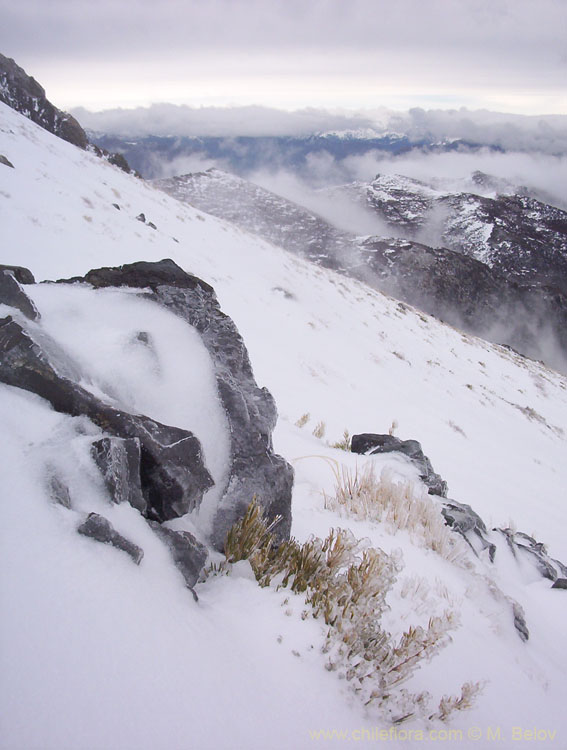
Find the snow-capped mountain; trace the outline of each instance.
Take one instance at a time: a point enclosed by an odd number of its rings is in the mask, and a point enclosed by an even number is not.
[[[214,168],[206,171],[157,181],[157,185],[169,194],[315,262],[358,279],[457,326],[495,342],[509,345],[526,355],[543,360],[564,372],[566,366],[567,346],[567,289],[566,213],[526,197],[504,196],[493,199],[470,194],[446,193],[411,178],[380,176],[369,187],[358,183],[325,192],[342,198],[336,212],[344,211],[344,196],[377,213],[384,221],[384,232],[400,233],[404,238],[362,237],[339,229],[321,216],[248,181]]]
[[[369,184],[357,183],[337,189],[341,194],[347,194],[379,215],[394,229],[401,229],[406,237],[437,246],[441,245],[472,257],[505,275],[509,279],[519,284],[535,284],[553,288],[565,295],[567,291],[567,213],[559,208],[543,203],[527,195],[501,194],[500,190],[507,186],[476,172],[471,179],[481,190],[444,192],[415,179],[394,175],[379,175]],[[490,191],[492,195],[481,194]]]
[[[447,746],[470,748],[495,735],[510,744],[518,730],[545,732],[546,740],[564,743],[567,733],[564,711],[564,593],[541,574],[544,542],[550,559],[565,562],[567,387],[566,378],[538,363],[458,331],[343,274],[318,265],[172,197],[57,138],[0,103],[0,179],[4,265],[30,268],[39,281],[85,275],[90,269],[166,258],[216,292],[222,313],[232,318],[246,345],[256,382],[271,392],[280,414],[273,436],[274,450],[295,467],[291,533],[300,543],[339,526],[400,562],[382,620],[392,638],[450,612],[451,640],[404,683],[410,693],[430,692],[434,706],[469,682],[484,686],[468,712],[454,711],[449,723],[417,717],[392,727],[354,692],[351,674],[328,649],[329,626],[312,616],[305,596],[284,588],[259,588],[245,560],[195,585],[196,603],[163,543],[135,506],[113,503],[87,446],[105,436],[106,425],[52,408],[46,399],[14,384],[0,383],[2,482],[2,665],[3,741],[5,748],[212,748],[308,748],[318,739],[342,737],[371,745],[382,729],[405,747],[421,747],[423,738],[445,737]],[[5,296],[1,315],[36,335],[35,350],[68,364],[65,376],[110,408],[195,432],[214,478],[221,476],[231,436],[220,409],[211,407],[218,392],[200,330],[135,287],[96,287],[93,275],[76,284],[32,284],[29,275],[14,268],[8,274],[14,297]],[[424,530],[351,512],[339,505],[332,466],[361,474],[369,466],[388,483],[401,487],[439,520],[442,508],[484,530],[475,548],[450,531],[454,559],[426,545]],[[427,494],[413,445],[399,445],[396,452],[358,455],[336,447],[345,428],[353,433],[388,433],[419,440],[433,467],[448,484],[448,497]],[[137,565],[130,554],[76,532],[91,512],[103,517],[144,555]],[[207,513],[192,512],[161,524],[165,530],[190,532],[218,567],[223,559],[210,547]],[[53,465],[67,481],[67,495],[48,481]],[[176,295],[151,282],[169,305]],[[519,636],[524,621],[530,638]]]

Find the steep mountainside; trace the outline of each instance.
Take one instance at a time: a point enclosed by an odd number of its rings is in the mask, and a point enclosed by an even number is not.
[[[255,234],[280,247],[331,268],[341,268],[341,257],[348,265],[353,236],[339,230],[321,217],[300,206],[248,181],[231,174],[213,168],[206,171],[155,181],[155,185],[177,199],[230,222],[251,233]]]
[[[362,740],[379,731],[410,750],[444,736],[446,747],[472,750],[495,728],[509,745],[517,728],[541,727],[548,741],[563,746],[567,735],[564,699],[566,603],[561,583],[565,558],[567,381],[559,374],[510,351],[459,332],[351,278],[315,264],[177,200],[56,137],[0,103],[0,151],[13,166],[0,164],[3,246],[1,328],[2,372],[25,375],[0,384],[1,514],[0,535],[3,740],[7,748],[181,750],[191,745],[208,750],[310,748],[320,739]],[[326,621],[315,609],[318,594],[279,577],[260,589],[248,560],[226,563],[208,542],[206,505],[154,527],[131,502],[116,502],[111,472],[100,473],[113,444],[106,433],[119,418],[142,427],[137,438],[157,451],[160,424],[179,438],[160,447],[183,453],[187,430],[200,437],[211,476],[218,481],[227,458],[243,473],[249,464],[223,412],[262,429],[247,433],[268,467],[274,404],[263,389],[232,398],[213,374],[225,375],[232,368],[270,390],[280,415],[273,433],[274,450],[296,469],[291,504],[291,535],[318,555],[317,537],[342,540],[327,557],[340,570],[331,584],[344,594],[349,586],[363,595],[351,611],[365,627],[355,630],[330,598]],[[82,405],[104,404],[104,413],[66,412],[38,393],[38,383],[77,386]],[[210,573],[193,583],[196,602],[180,567],[179,537],[192,544]],[[340,486],[355,488],[373,475],[379,494],[371,504],[346,502]],[[168,483],[146,453],[144,481]],[[20,266],[31,268],[39,281],[82,276],[76,283],[36,283]],[[349,663],[347,653],[368,647],[376,657]],[[250,357],[225,334],[233,322]],[[349,452],[344,428],[359,435]],[[184,475],[174,472],[173,489]]]
[[[567,295],[564,291],[565,237],[562,232],[564,212],[531,199],[511,196],[497,201],[477,196],[445,196],[433,188],[408,178],[383,178],[384,189],[374,184],[361,199],[364,205],[376,210],[396,230],[415,239],[359,238],[339,230],[321,217],[273,193],[242,179],[216,169],[206,171],[157,181],[157,185],[171,195],[256,234],[273,243],[327,267],[336,269],[468,331],[510,346],[531,357],[544,360],[563,371],[567,364]],[[473,207],[483,200],[492,208],[524,202],[538,207],[538,212],[522,211],[523,223],[515,229],[513,209],[489,226],[500,240],[491,240],[489,258],[483,243],[489,233],[487,225],[467,211],[469,197]],[[447,221],[445,199],[463,209],[450,221],[451,243],[437,248],[434,220]],[[335,191],[360,197],[355,185]],[[468,253],[459,244],[458,237],[466,237]],[[516,246],[507,241],[515,230]],[[539,244],[531,242],[535,236],[539,238]]]

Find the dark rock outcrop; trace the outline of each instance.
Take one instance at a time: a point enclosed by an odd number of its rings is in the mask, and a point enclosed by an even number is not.
[[[0,267],[0,303],[16,308],[31,320],[35,320],[39,318],[39,313],[34,304],[24,292],[14,273],[10,270],[2,270]]]
[[[126,552],[137,565],[141,562],[144,554],[143,550],[137,545],[127,539],[116,531],[108,520],[102,516],[96,513],[90,513],[85,521],[78,527],[77,531],[81,534],[102,543],[108,544],[122,551]]]
[[[398,452],[408,457],[418,470],[421,479],[428,488],[429,493],[443,497],[447,496],[447,484],[439,475],[435,473],[428,457],[424,455],[420,443],[414,440],[403,441],[396,437],[388,434],[382,434],[364,433],[366,434],[353,435],[351,441],[351,452],[359,454],[366,454],[370,455],[394,452]]]
[[[182,574],[188,588],[196,595],[193,589],[206,562],[208,555],[206,547],[199,542],[192,534],[186,531],[178,531],[172,530],[155,522],[149,521],[150,525],[159,538],[168,546],[174,563]]]
[[[110,435],[121,438],[138,439],[140,444],[140,477],[149,516],[161,520],[166,520],[183,515],[199,505],[204,492],[213,485],[213,480],[204,465],[200,443],[193,434],[180,428],[164,425],[143,415],[132,415],[112,408],[58,372],[59,363],[50,361],[51,352],[56,350],[56,346],[50,347],[50,356],[32,336],[10,317],[0,319],[0,381],[33,392],[49,401],[55,410],[74,416],[84,415]]]
[[[140,440],[136,438],[105,437],[93,442],[91,453],[104,478],[107,489],[113,502],[118,503],[127,502],[143,514],[147,513],[147,504],[144,498],[141,483],[141,453]]]
[[[131,174],[131,170],[125,157],[119,153],[110,153],[96,145],[90,143],[86,132],[72,115],[57,108],[48,100],[44,89],[34,78],[30,76],[12,59],[0,54],[0,101],[19,112],[38,125],[49,132],[84,150],[89,150],[126,172]],[[7,161],[8,165],[13,166]]]
[[[288,538],[291,526],[291,494],[293,482],[293,468],[273,451],[271,436],[277,417],[275,403],[270,393],[256,384],[245,345],[233,321],[221,311],[213,289],[205,282],[185,272],[171,260],[164,260],[156,263],[142,262],[117,267],[92,270],[80,279],[70,279],[66,281],[86,281],[96,288],[125,286],[152,290],[151,298],[175,313],[198,331],[211,357],[216,377],[219,395],[229,423],[231,446],[231,463],[228,481],[216,514],[213,531],[213,544],[222,551],[227,530],[245,513],[247,507],[254,498],[262,505],[268,517],[281,516],[282,520],[274,531],[279,540]]]
[[[35,79],[27,75],[23,69],[16,64],[14,60],[0,54],[0,100],[25,116],[46,130],[71,143],[82,149],[86,149],[88,144],[88,138],[85,132],[74,117],[58,109],[47,100],[45,91]]]
[[[556,579],[551,588],[556,589],[567,589],[567,578],[560,578]]]
[[[23,267],[12,265],[8,265],[0,264],[0,272],[10,272],[20,284],[24,285],[29,284],[35,284],[35,279],[33,275],[29,269]]]
[[[472,509],[470,505],[459,503],[453,500],[448,500],[443,503],[441,511],[447,525],[462,536],[477,554],[484,550],[488,550],[489,558],[493,562],[496,551],[496,545],[488,541],[486,537],[488,533],[486,526],[478,514]]]
[[[9,159],[2,154],[0,154],[0,164],[2,164],[13,169],[15,167],[14,166]]]

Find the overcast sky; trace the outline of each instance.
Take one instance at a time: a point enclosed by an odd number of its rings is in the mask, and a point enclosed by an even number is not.
[[[13,58],[44,86],[50,99],[63,109],[81,106],[94,110],[169,102],[195,106],[256,104],[291,109],[309,106],[340,108],[479,108],[528,114],[567,113],[567,0],[0,0],[0,51]]]

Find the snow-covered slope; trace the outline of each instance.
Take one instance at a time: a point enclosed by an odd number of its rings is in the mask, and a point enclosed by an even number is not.
[[[466,570],[413,543],[407,532],[390,533],[383,525],[342,516],[325,508],[322,491],[333,494],[333,474],[323,456],[353,468],[369,463],[415,481],[417,472],[399,456],[366,458],[328,447],[344,432],[387,432],[393,422],[398,436],[420,440],[435,469],[448,481],[450,498],[470,504],[490,526],[514,526],[548,545],[550,554],[565,561],[567,389],[566,378],[506,349],[479,341],[351,280],[303,260],[170,197],[57,139],[1,104],[0,151],[14,166],[0,165],[2,263],[28,266],[40,280],[83,274],[92,267],[168,257],[214,286],[223,310],[233,318],[246,342],[258,383],[271,389],[281,415],[274,439],[276,450],[296,466],[292,533],[301,540],[340,525],[388,551],[401,547],[406,566],[391,596],[388,625],[394,634],[451,606],[461,614],[450,645],[411,679],[410,690],[428,689],[438,701],[443,694],[455,694],[466,679],[486,684],[473,709],[432,730],[460,732],[445,746],[474,747],[499,729],[503,747],[512,744],[514,727],[549,732],[559,747],[567,741],[567,721],[563,712],[566,663],[564,646],[565,596],[499,546],[494,566],[482,559]],[[353,740],[381,725],[334,673],[325,671],[321,648],[326,630],[316,619],[302,619],[303,599],[284,590],[258,589],[244,564],[228,577],[213,578],[198,587],[200,601],[195,604],[164,552],[133,508],[107,505],[102,490],[81,471],[81,455],[66,454],[66,445],[82,433],[74,418],[54,413],[42,400],[4,384],[0,387],[2,484],[2,699],[4,706],[3,746],[12,750],[27,748],[311,748],[317,731],[346,731]],[[139,568],[119,552],[77,536],[66,510],[50,504],[40,473],[48,455],[56,455],[83,489],[82,510],[103,510],[116,527],[146,549]],[[523,606],[531,638],[522,643],[500,590]],[[162,358],[174,362],[176,339],[165,337]],[[110,340],[113,326],[101,314],[99,341]],[[397,734],[400,747],[422,746],[422,742]],[[197,528],[198,517],[177,521],[179,528]],[[51,287],[36,290],[38,307],[49,297]],[[138,370],[137,393],[152,396]],[[324,438],[311,434],[320,421],[326,423]],[[307,412],[310,420],[300,429],[294,423]],[[155,387],[168,387],[168,370]],[[53,331],[63,331],[64,321],[53,322]],[[159,395],[159,409],[169,408]]]

